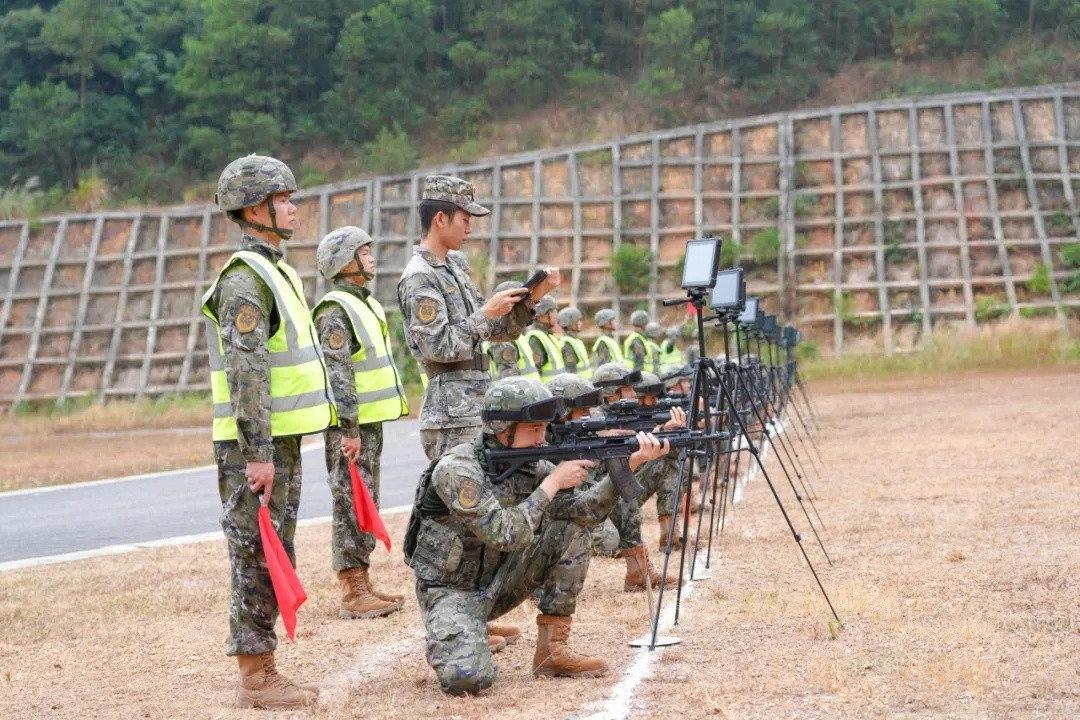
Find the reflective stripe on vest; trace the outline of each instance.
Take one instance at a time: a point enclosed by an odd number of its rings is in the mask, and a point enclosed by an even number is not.
[[[601,335],[594,341],[591,352],[592,358],[596,359],[598,355],[597,348],[603,346],[607,348],[609,358],[608,362],[623,363],[624,359],[623,354],[616,340],[608,335]]]
[[[336,303],[344,309],[349,319],[354,336],[359,341],[360,349],[352,355],[359,425],[394,420],[408,414],[409,410],[398,370],[394,364],[389,342],[387,325],[382,305],[371,295],[365,301],[349,293],[335,290],[327,293],[316,307],[316,312],[323,304]]]
[[[631,370],[635,369],[635,361],[631,353],[631,346],[635,340],[640,340],[645,350],[645,356],[643,365],[641,370],[647,372],[655,372],[652,354],[650,346],[650,342],[646,336],[637,331],[633,331],[624,341],[623,346],[623,354],[625,359],[625,363]]]
[[[527,340],[536,337],[543,346],[546,357],[546,362],[538,368],[542,377],[546,379],[566,372],[558,344],[550,334],[535,327],[524,335],[526,341],[524,345],[529,351],[530,359],[532,355],[532,350]],[[519,355],[521,354],[519,345]]]
[[[220,322],[209,305],[222,275],[236,264],[242,263],[253,269],[271,291],[280,320],[278,329],[267,341],[270,368],[271,430],[274,437],[317,433],[336,422],[337,418],[321,349],[304,295],[302,282],[293,268],[280,260],[276,265],[258,253],[238,250],[227,262],[202,299],[210,362],[210,376],[213,405],[212,439],[217,442],[237,439],[237,426],[233,411],[224,364],[224,353]]]
[[[574,372],[584,379],[591,380],[592,374],[592,370],[586,348],[584,342],[578,338],[564,335],[562,339],[562,343],[563,347],[570,346],[576,357],[576,364]]]

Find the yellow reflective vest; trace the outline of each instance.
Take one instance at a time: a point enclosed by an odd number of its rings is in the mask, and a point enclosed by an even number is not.
[[[660,345],[651,339],[647,341],[647,348],[653,363],[653,368],[650,372],[657,373],[661,371],[662,364],[661,359],[662,355]]]
[[[336,303],[345,310],[360,348],[352,355],[358,414],[357,422],[361,425],[394,420],[408,414],[409,410],[400,375],[394,363],[385,314],[381,304],[372,296],[362,299],[347,292],[335,290],[327,293],[318,304],[316,310],[326,303]]]
[[[202,299],[202,311],[206,319],[207,342],[210,359],[210,377],[213,406],[212,439],[217,442],[237,439],[237,425],[233,412],[224,364],[224,352],[220,322],[209,305],[221,276],[236,263],[244,263],[257,273],[271,291],[280,320],[279,328],[267,341],[270,367],[271,429],[273,437],[302,435],[320,432],[337,422],[336,411],[321,349],[305,297],[302,282],[295,270],[283,261],[273,263],[258,252],[238,251],[227,262]]]
[[[592,346],[591,353],[592,358],[597,358],[597,348],[601,346],[607,347],[609,362],[624,363],[624,359],[623,354],[616,340],[612,337],[608,335],[600,335],[594,342]]]
[[[576,364],[574,372],[584,379],[591,380],[592,375],[592,371],[587,350],[583,341],[578,338],[568,335],[564,335],[561,340],[563,348],[568,346],[571,347],[576,357]]]
[[[665,372],[682,367],[684,363],[683,353],[679,350],[678,346],[670,340],[665,340],[660,346],[660,367],[662,372]]]
[[[625,359],[625,363],[631,370],[635,369],[635,361],[631,353],[631,346],[635,340],[640,340],[645,350],[645,357],[641,370],[645,372],[655,372],[654,357],[652,348],[655,344],[650,341],[645,335],[635,330],[626,337],[623,343],[623,355]]]
[[[551,377],[566,372],[561,353],[561,349],[556,340],[547,332],[538,328],[534,328],[523,335],[525,341],[524,346],[528,349],[530,360],[532,355],[531,347],[527,341],[535,337],[544,347],[546,362],[538,368],[541,376],[545,381]]]

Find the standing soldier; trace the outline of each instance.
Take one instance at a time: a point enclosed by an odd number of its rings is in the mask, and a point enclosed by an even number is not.
[[[582,329],[583,323],[581,311],[576,308],[568,307],[558,312],[558,323],[562,328],[565,334],[561,337],[563,362],[568,372],[574,373],[587,380],[592,377],[592,369],[590,365],[588,352],[583,341],[578,336]]]
[[[480,431],[481,399],[490,382],[488,357],[481,348],[482,341],[513,341],[533,317],[533,304],[560,284],[559,270],[547,267],[548,276],[530,291],[520,288],[497,292],[487,301],[468,278],[466,260],[460,251],[470,235],[472,218],[486,216],[490,211],[474,201],[472,184],[457,177],[436,175],[427,177],[419,209],[422,237],[398,284],[398,301],[406,329],[406,340],[410,350],[429,379],[420,410],[421,441],[428,459],[435,459],[451,447],[476,437]]]
[[[643,310],[638,310],[631,313],[630,320],[633,330],[625,339],[623,345],[623,356],[628,367],[632,370],[637,370],[653,372],[653,366],[648,337],[644,333],[649,320],[648,313]]]
[[[490,343],[485,341],[484,348],[492,363],[492,375],[494,379],[518,376],[540,380],[540,375],[532,361],[532,355],[524,336],[518,336],[514,341]],[[505,281],[495,286],[495,293],[522,287],[522,283],[515,281]]]
[[[594,368],[613,362],[622,364],[624,361],[623,354],[615,337],[617,316],[613,309],[606,308],[598,311],[594,317],[594,323],[601,333],[594,342],[591,349],[592,361]]]
[[[537,301],[535,309],[535,325],[524,335],[532,352],[533,362],[545,382],[555,376],[565,372],[560,340],[553,334],[558,326],[555,300],[549,296]]]
[[[318,269],[332,288],[315,307],[314,317],[336,402],[339,427],[325,430],[327,477],[333,500],[332,567],[336,571],[342,596],[338,615],[343,618],[372,618],[390,614],[402,607],[403,595],[385,594],[375,589],[369,576],[370,556],[376,545],[375,535],[359,530],[348,463],[355,463],[377,507],[380,495],[380,463],[383,444],[383,424],[408,414],[408,407],[399,373],[394,364],[385,312],[366,284],[374,278],[375,262],[368,233],[358,227],[346,226],[327,234],[316,250]]]
[[[684,359],[682,351],[678,347],[678,342],[681,332],[679,326],[673,326],[667,329],[666,337],[660,345],[660,373],[669,373],[682,367],[684,363]]]
[[[240,673],[237,706],[290,710],[314,704],[318,690],[297,685],[277,672],[274,657],[277,641],[274,629],[278,608],[263,550],[257,518],[260,505],[269,507],[271,519],[291,562],[295,565],[294,540],[301,489],[301,436],[321,432],[337,421],[324,361],[299,276],[283,259],[282,242],[292,236],[296,209],[289,196],[298,189],[290,168],[275,158],[252,155],[230,162],[218,180],[216,203],[244,231],[239,250],[229,259],[201,301],[206,324],[214,418],[212,432],[222,507],[221,523],[228,544],[231,572],[228,655],[237,657]]]
[[[664,335],[663,329],[659,323],[655,321],[651,321],[647,323],[645,333],[648,340],[648,345],[649,355],[653,364],[653,369],[649,372],[659,373],[661,366],[661,348],[659,343]]]

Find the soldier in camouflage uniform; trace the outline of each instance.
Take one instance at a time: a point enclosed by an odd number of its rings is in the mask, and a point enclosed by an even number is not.
[[[495,368],[492,374],[494,378],[524,376],[539,380],[539,374],[532,362],[531,353],[523,337],[520,336],[512,342],[497,342],[489,343],[487,352]],[[523,287],[523,283],[511,280],[502,282],[495,287],[495,293]]]
[[[567,372],[581,375],[586,378],[591,378],[592,369],[587,349],[582,341],[578,337],[583,328],[583,317],[581,311],[574,307],[566,307],[558,312],[558,324],[563,330],[564,335],[561,339],[563,361]]]
[[[615,362],[623,363],[623,355],[619,344],[615,337],[617,314],[610,308],[598,310],[594,317],[594,323],[601,333],[594,342],[591,349],[591,361],[594,368],[604,364]]]
[[[664,332],[662,327],[657,321],[651,321],[646,324],[645,332],[648,342],[648,349],[653,367],[650,371],[655,374],[660,372],[662,368],[662,353],[660,342],[664,336]]]
[[[388,615],[401,608],[404,596],[377,591],[369,576],[370,556],[376,545],[375,535],[359,531],[355,510],[349,463],[355,463],[375,503],[379,506],[381,453],[383,446],[383,423],[408,414],[408,407],[393,356],[384,312],[366,284],[375,277],[375,261],[368,233],[352,225],[334,230],[324,237],[316,251],[319,270],[331,287],[329,293],[315,306],[314,317],[336,402],[339,424],[325,431],[327,478],[333,500],[332,567],[337,574],[342,597],[338,615],[343,618],[372,618]]]
[[[606,661],[574,653],[567,644],[576,599],[584,583],[590,557],[588,528],[603,519],[619,498],[610,478],[598,481],[588,492],[573,491],[591,474],[601,472],[589,461],[565,461],[556,466],[543,460],[520,469],[501,482],[493,483],[493,468],[486,467],[485,449],[536,447],[543,443],[548,422],[556,415],[558,403],[540,382],[519,377],[496,380],[484,395],[483,435],[471,443],[460,444],[430,466],[420,479],[404,546],[406,558],[416,574],[416,594],[426,629],[428,661],[435,671],[442,691],[453,694],[474,693],[491,686],[497,677],[489,635],[518,638],[520,631],[490,623],[537,593],[538,599],[538,638],[532,668],[535,675],[594,677],[606,672]],[[643,432],[638,437],[641,448],[630,457],[631,469],[662,454],[667,447]]]
[[[560,338],[562,333],[557,321],[557,305],[554,299],[549,296],[537,301],[535,309],[536,314],[533,326],[526,332],[525,337],[531,352],[533,364],[539,371],[542,380],[546,381],[565,372]]]
[[[623,354],[627,365],[633,370],[653,371],[654,367],[648,341],[645,330],[649,321],[648,313],[643,310],[635,310],[630,317],[630,322],[633,327],[631,332],[624,341]]]
[[[221,524],[227,539],[231,570],[228,655],[237,656],[241,679],[235,703],[241,707],[292,709],[314,704],[318,689],[297,685],[277,672],[273,656],[277,641],[274,629],[278,608],[262,548],[257,518],[260,503],[269,506],[271,518],[291,561],[295,564],[293,542],[301,493],[301,434],[319,432],[335,421],[333,400],[317,343],[311,344],[314,331],[298,275],[284,263],[281,243],[292,235],[296,212],[289,196],[298,189],[289,167],[274,158],[251,155],[230,163],[219,178],[216,202],[244,230],[240,246],[203,299],[215,402],[214,447],[222,509]],[[290,394],[289,383],[298,383],[307,394]],[[294,411],[282,412],[281,405],[289,405]]]
[[[491,362],[480,346],[484,340],[513,341],[533,318],[533,304],[561,283],[558,269],[547,268],[548,276],[529,292],[522,288],[497,292],[487,301],[468,278],[466,257],[460,251],[468,238],[472,218],[487,215],[490,211],[474,201],[472,184],[456,177],[437,175],[426,177],[419,213],[423,238],[403,272],[397,290],[409,349],[429,379],[420,410],[421,442],[429,459],[434,459],[456,444],[476,437],[480,431],[480,402],[491,380],[488,369]]]

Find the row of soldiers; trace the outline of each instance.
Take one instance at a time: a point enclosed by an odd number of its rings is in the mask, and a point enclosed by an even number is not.
[[[575,653],[567,645],[571,618],[592,554],[622,555],[628,564],[623,589],[634,592],[662,579],[649,565],[641,534],[640,504],[655,494],[662,527],[669,527],[673,510],[674,453],[652,433],[639,433],[628,461],[643,490],[636,502],[619,498],[606,466],[583,460],[531,463],[496,483],[485,450],[543,446],[549,422],[583,417],[623,398],[636,397],[647,405],[668,389],[686,391],[689,370],[648,336],[649,318],[640,311],[630,318],[636,328],[621,345],[614,340],[615,313],[604,309],[594,318],[603,333],[588,353],[579,337],[581,312],[565,307],[561,323],[549,294],[562,280],[554,267],[531,289],[514,283],[485,298],[469,279],[463,252],[473,219],[489,212],[475,201],[471,184],[456,177],[427,177],[419,210],[422,238],[397,284],[408,347],[428,380],[420,411],[421,443],[430,462],[419,483],[404,545],[427,635],[427,656],[444,691],[455,694],[482,690],[496,679],[491,654],[522,637],[520,630],[494,621],[531,596],[538,603],[538,642],[532,670],[539,675],[595,676],[607,669],[604,660]],[[290,198],[298,190],[291,170],[278,159],[252,155],[231,162],[219,179],[216,203],[244,231],[241,243],[204,296],[214,417],[212,435],[231,571],[228,655],[237,656],[240,674],[236,702],[240,707],[293,708],[314,704],[318,687],[294,682],[278,672],[274,659],[278,610],[259,534],[257,511],[264,505],[292,563],[301,484],[300,439],[322,431],[333,506],[332,566],[339,578],[342,618],[375,618],[401,610],[404,596],[378,590],[369,573],[375,538],[357,524],[349,467],[354,464],[378,504],[383,425],[409,413],[384,310],[368,289],[376,271],[371,236],[352,225],[333,230],[320,242],[315,258],[330,290],[310,309],[298,274],[285,261],[281,244],[292,235],[297,211]],[[685,426],[685,413],[675,407],[663,430]],[[603,397],[599,409],[581,401],[590,394]]]

